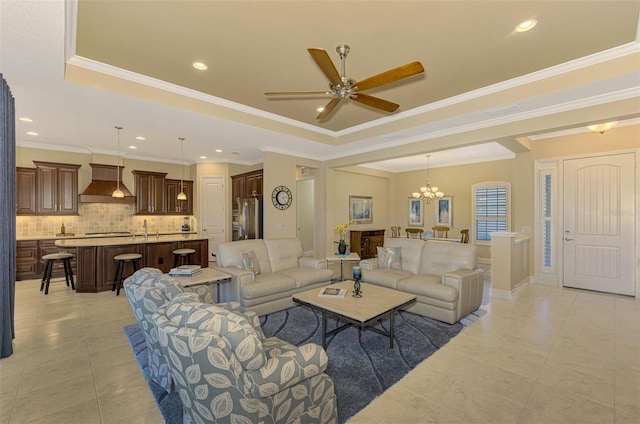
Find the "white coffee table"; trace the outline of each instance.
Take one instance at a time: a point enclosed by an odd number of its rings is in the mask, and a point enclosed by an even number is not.
[[[321,290],[317,288],[295,294],[291,298],[296,303],[308,306],[322,313],[322,346],[326,349],[326,337],[339,332],[351,326],[357,326],[363,329],[368,329],[390,338],[390,347],[393,348],[394,326],[394,319],[395,311],[416,302],[416,295],[402,292],[392,289],[371,284],[361,283],[362,297],[356,298],[352,296],[353,288],[353,281],[348,280],[334,284],[327,287],[343,288],[348,290],[344,298],[321,297],[317,295]],[[332,316],[347,323],[337,328],[327,332],[327,316]],[[389,333],[371,326],[386,316],[390,317]]]
[[[183,276],[173,277],[179,280],[183,287],[188,287],[201,285],[216,284],[216,295],[215,300],[218,304],[220,297],[220,284],[230,282],[232,276],[228,274],[213,268],[208,267],[206,268],[201,268],[200,272],[192,276]],[[212,290],[213,286],[211,286]]]
[[[360,261],[361,259],[357,253],[351,252],[348,254],[342,255],[338,254],[328,255],[325,259],[330,262],[340,261],[340,277],[339,281],[344,281],[343,270],[343,265],[345,261]]]

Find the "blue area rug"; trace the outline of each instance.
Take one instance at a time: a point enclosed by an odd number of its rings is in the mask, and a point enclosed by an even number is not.
[[[401,311],[395,317],[394,349],[389,348],[389,339],[377,333],[352,327],[327,338],[327,352],[329,359],[327,371],[334,383],[337,396],[339,423],[345,422],[459,333],[465,326],[461,323],[450,325],[415,314]],[[259,319],[266,337],[275,336],[295,345],[310,343],[321,344],[321,315],[304,306],[298,306],[264,316]],[[181,423],[182,407],[177,393],[168,394],[156,384],[148,380],[150,388],[167,423],[177,424]],[[148,358],[144,337],[138,325],[134,324],[123,328],[143,372],[147,376]],[[388,332],[390,320],[386,319],[375,325]],[[342,325],[331,318],[326,326],[329,330]],[[473,317],[469,321],[475,320],[478,314]]]

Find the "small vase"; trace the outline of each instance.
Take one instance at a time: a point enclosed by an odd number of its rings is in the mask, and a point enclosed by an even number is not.
[[[343,243],[339,243],[338,246],[338,253],[342,255],[346,254],[347,244]]]

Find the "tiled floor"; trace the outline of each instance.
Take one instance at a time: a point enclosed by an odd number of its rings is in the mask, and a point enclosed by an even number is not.
[[[512,300],[492,299],[486,314],[370,405],[350,420],[350,424],[404,423],[640,423],[640,301],[630,298],[535,285],[524,285]],[[93,294],[75,294],[57,279],[46,296],[39,292],[39,281],[19,281],[16,288],[16,327],[15,354],[0,361],[0,423],[163,423],[121,328],[135,321],[125,296],[116,297],[112,292]]]

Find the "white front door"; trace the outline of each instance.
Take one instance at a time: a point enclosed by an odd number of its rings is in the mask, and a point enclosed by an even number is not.
[[[209,239],[209,253],[208,255],[209,261],[213,261],[218,248],[218,244],[225,241],[225,190],[223,177],[202,177],[201,182],[201,203],[200,212],[201,234]]]
[[[634,153],[627,153],[589,158],[564,160],[564,226],[563,230],[564,258],[564,286],[620,294],[635,295],[634,269],[635,199],[636,194],[635,157]]]

